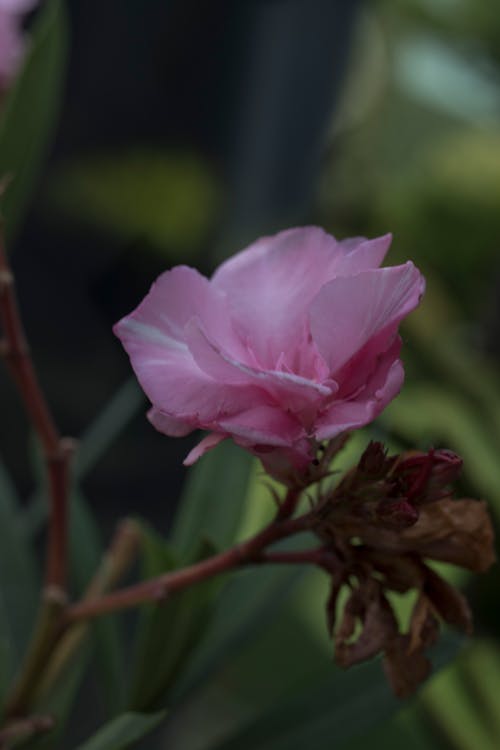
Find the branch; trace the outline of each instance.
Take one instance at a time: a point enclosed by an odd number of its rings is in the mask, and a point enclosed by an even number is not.
[[[50,607],[48,600],[41,610],[35,633],[22,670],[6,702],[5,715],[12,717],[21,716],[36,697],[47,692],[54,683],[71,657],[78,648],[87,633],[87,623],[77,623],[77,627],[66,629],[60,607]],[[81,603],[89,602],[99,597],[121,579],[135,560],[141,541],[141,532],[135,521],[126,519],[119,524],[111,545],[89,585]]]
[[[3,331],[3,338],[0,342],[0,352],[4,357],[13,380],[19,392],[26,411],[41,444],[46,464],[50,499],[50,515],[45,580],[47,597],[52,600],[64,600],[66,584],[67,532],[67,513],[69,461],[74,449],[74,442],[60,436],[42,391],[30,354],[16,299],[14,280],[7,258],[0,226],[0,319]]]
[[[51,716],[37,715],[15,721],[0,730],[0,750],[6,750],[10,747],[12,742],[17,743],[26,740],[35,735],[49,731],[54,727],[54,721]]]
[[[133,607],[148,602],[159,602],[172,593],[180,590],[218,574],[223,573],[244,565],[260,562],[260,556],[266,547],[280,540],[310,528],[311,514],[306,514],[295,519],[276,520],[252,538],[212,557],[182,569],[164,574],[157,577],[92,600],[79,602],[67,608],[65,615],[66,624],[95,617],[103,614]]]

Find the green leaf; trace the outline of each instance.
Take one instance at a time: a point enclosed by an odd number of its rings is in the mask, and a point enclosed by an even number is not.
[[[102,561],[104,551],[95,521],[81,492],[73,491],[71,501],[70,526],[70,563],[72,576],[79,594],[83,592]],[[100,679],[99,683],[105,696],[108,707],[113,711],[119,710],[124,704],[124,667],[125,661],[124,650],[121,642],[117,619],[114,615],[95,619],[90,626],[96,653],[96,663]]]
[[[266,626],[281,609],[287,597],[293,589],[302,574],[299,570],[288,570],[284,568],[259,568],[255,570],[245,570],[234,574],[219,596],[216,609],[209,629],[190,663],[176,686],[175,697],[179,698],[196,689],[227,667],[251,639],[259,636],[264,622]]]
[[[47,153],[58,115],[66,56],[67,28],[64,4],[61,0],[47,0],[40,11],[32,32],[30,48],[23,67],[7,99],[0,123],[0,177],[12,179],[2,199],[2,212],[5,218],[7,241],[11,242],[30,200],[39,172]]]
[[[123,714],[112,721],[103,727],[91,738],[76,748],[76,750],[121,750],[128,747],[134,742],[139,740],[152,731],[159,725],[166,715],[166,711],[161,711],[153,714],[135,713],[132,712]]]
[[[89,473],[104,454],[120,435],[128,423],[135,415],[143,405],[145,401],[144,393],[139,387],[135,378],[130,378],[119,388],[82,436],[79,443],[74,470],[77,478],[83,478]]]
[[[408,750],[444,750],[443,744],[440,737],[433,733],[428,723],[423,721],[419,711],[413,705],[392,716],[378,728],[372,729],[366,734],[340,747],[336,750],[366,750],[367,747],[378,748],[385,750],[400,750],[404,748]]]
[[[226,740],[213,746],[219,750],[252,750],[257,747],[261,750],[322,750],[332,744],[338,747],[357,735],[375,726],[405,704],[395,698],[385,681],[379,659],[344,671],[332,668],[332,675],[320,683],[311,685],[291,699],[283,701],[272,710]],[[457,638],[444,639],[436,649],[436,659],[441,662],[449,659],[451,654],[456,652]]]
[[[41,736],[34,738],[24,745],[25,750],[54,750],[58,745],[58,741],[63,734],[74,704],[77,692],[85,675],[92,651],[90,643],[84,642],[66,663],[56,683],[50,687],[36,703],[33,707],[33,711],[52,716],[56,722],[53,730]]]
[[[10,676],[19,664],[29,638],[36,615],[38,604],[39,578],[37,566],[33,552],[22,532],[19,520],[18,503],[15,491],[4,466],[0,462],[0,637],[3,653],[7,652],[10,664],[3,663],[3,667]]]
[[[183,562],[193,556],[193,551],[201,537],[209,538],[220,548],[224,548],[233,542],[243,512],[246,492],[251,470],[252,460],[250,455],[230,441],[225,441],[198,462],[188,475],[187,484],[180,501],[171,536],[172,545],[179,553]]]
[[[172,595],[164,603],[142,607],[142,622],[140,626],[130,704],[133,709],[142,710],[151,710],[159,706],[203,633],[212,611],[212,603],[214,595],[221,585],[220,579],[216,578],[202,582]],[[146,571],[151,577],[172,568],[172,555],[166,544],[162,545],[157,535],[149,533],[145,535],[144,543],[147,567]],[[205,542],[200,547],[192,562],[202,559],[214,553],[213,546]]]
[[[498,747],[498,738],[495,738],[482,713],[478,708],[480,704],[477,700],[477,696],[471,694],[468,681],[464,679],[460,664],[454,664],[437,676],[426,692],[424,698],[424,706],[432,721],[446,738],[449,746],[459,750],[470,750],[470,748],[481,748],[481,750],[493,750]]]
[[[84,478],[93,468],[119,436],[125,427],[138,411],[144,402],[144,394],[140,389],[135,378],[130,378],[116,392],[80,438],[73,468],[73,475],[76,480]],[[30,499],[29,505],[23,514],[23,526],[26,530],[27,536],[31,537],[38,533],[47,516],[47,504],[44,492],[40,488]],[[36,473],[40,477],[40,486],[44,487],[44,469]],[[37,448],[34,455],[43,467],[43,460]]]

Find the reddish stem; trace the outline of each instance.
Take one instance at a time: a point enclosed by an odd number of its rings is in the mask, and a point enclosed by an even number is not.
[[[278,551],[264,552],[259,555],[258,562],[267,563],[298,564],[310,564],[319,566],[323,566],[325,559],[325,549],[320,547],[306,550]]]
[[[160,601],[171,593],[195,584],[208,578],[246,564],[260,562],[261,551],[273,543],[309,528],[310,517],[308,513],[298,518],[273,522],[254,537],[226,551],[183,569],[171,572],[112,593],[91,601],[81,601],[68,608],[65,614],[65,623],[92,618],[102,614],[133,607],[146,602]]]
[[[46,567],[46,586],[50,595],[63,596],[66,583],[66,558],[68,475],[69,461],[73,446],[71,441],[61,438],[40,386],[30,354],[16,299],[14,280],[7,258],[0,231],[0,318],[3,330],[2,353],[5,358],[13,380],[20,394],[26,411],[40,441],[46,464],[51,508],[50,513],[47,562]]]
[[[295,511],[300,498],[301,490],[297,488],[289,488],[284,499],[280,505],[276,514],[276,521],[280,521],[291,517]]]

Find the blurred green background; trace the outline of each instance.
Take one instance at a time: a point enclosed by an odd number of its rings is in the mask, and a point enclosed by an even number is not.
[[[198,553],[187,549],[201,535],[222,546],[257,529],[271,506],[254,465],[221,449],[186,478],[180,464],[195,439],[170,440],[154,432],[145,419],[146,404],[132,379],[126,358],[111,333],[111,325],[136,305],[160,270],[185,262],[209,274],[220,260],[260,234],[303,223],[320,224],[337,236],[394,234],[389,263],[412,259],[427,275],[425,302],[405,325],[403,356],[408,376],[403,392],[376,424],[355,440],[340,462],[347,468],[370,438],[384,439],[392,448],[447,446],[464,456],[463,495],[487,499],[497,527],[500,517],[500,9],[494,0],[241,0],[160,0],[72,1],[65,6],[49,1],[28,25],[35,43],[0,142],[0,166],[15,152],[22,177],[7,195],[4,210],[24,317],[41,377],[63,431],[83,438],[76,471],[74,534],[94,541],[73,560],[75,592],[83,588],[119,515],[142,515],[148,523],[145,570],[150,574]],[[342,673],[335,669],[323,619],[325,584],[320,574],[252,571],[165,612],[142,612],[142,628],[154,629],[131,650],[137,621],[105,622],[91,643],[105,658],[81,675],[85,686],[63,747],[73,747],[109,716],[130,707],[147,713],[170,704],[172,711],[140,748],[264,750],[390,748],[417,750],[493,750],[500,745],[500,574],[497,566],[481,578],[447,572],[468,594],[475,614],[476,636],[466,643],[450,636],[435,656],[440,669],[415,698],[402,704],[390,696],[377,662]],[[18,551],[42,538],[44,507],[37,455],[8,380],[2,376],[2,437],[4,516],[20,526]],[[26,634],[33,615],[30,605],[19,604],[20,582],[11,592]],[[34,587],[36,563],[19,560],[19,577]],[[6,542],[0,550],[0,563],[13,564]],[[247,485],[245,505],[234,509],[234,498]],[[185,499],[172,531],[173,514],[182,491]],[[164,549],[167,532],[176,551]],[[7,635],[0,648],[9,651]]]

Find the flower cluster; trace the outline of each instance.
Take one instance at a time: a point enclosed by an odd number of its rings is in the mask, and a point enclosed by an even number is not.
[[[180,266],[160,276],[138,308],[119,322],[114,329],[129,354],[138,379],[153,405],[148,418],[158,430],[172,436],[186,435],[199,427],[211,433],[188,455],[185,464],[192,464],[206,451],[228,437],[259,457],[268,472],[289,484],[305,472],[315,457],[318,443],[371,422],[398,393],[405,377],[399,356],[401,343],[397,330],[402,319],[417,306],[424,290],[424,279],[412,263],[379,269],[390,244],[390,235],[371,240],[356,238],[338,241],[316,226],[287,230],[271,237],[262,238],[221,265],[210,281],[191,268]]]
[[[328,624],[335,641],[335,656],[339,665],[347,667],[381,653],[386,673],[397,696],[408,696],[428,674],[431,666],[425,652],[439,636],[439,620],[470,633],[472,628],[471,613],[464,597],[429,566],[428,560],[446,561],[478,573],[484,571],[494,562],[493,533],[485,502],[469,499],[453,499],[450,484],[459,476],[462,460],[450,451],[413,452],[388,457],[380,443],[371,443],[355,468],[348,473],[333,490],[321,497],[317,506],[313,529],[322,542],[325,555],[322,566],[331,574],[331,593],[327,606]],[[390,592],[404,593],[410,591],[417,593],[407,633],[402,633],[388,596]],[[342,612],[338,612],[339,592],[348,589],[348,596]]]
[[[180,437],[200,428],[210,432],[184,461],[190,464],[227,437],[259,457],[267,472],[289,487],[265,542],[269,542],[295,511],[301,492],[313,484],[321,488],[336,455],[352,430],[370,423],[398,393],[404,379],[398,331],[401,320],[417,306],[424,291],[424,279],[412,263],[380,269],[391,236],[368,240],[361,238],[338,241],[315,226],[286,231],[260,240],[222,264],[210,280],[183,265],[161,275],[139,307],[114,327],[152,404],[148,417],[160,432]],[[250,559],[310,562],[321,566],[332,579],[327,611],[338,663],[345,667],[381,653],[390,682],[399,696],[409,695],[430,671],[427,650],[438,637],[440,620],[470,632],[473,623],[465,598],[432,569],[427,560],[447,561],[475,571],[483,571],[494,561],[492,528],[484,502],[452,498],[450,486],[460,472],[462,460],[450,451],[436,450],[388,456],[380,443],[370,443],[359,462],[333,489],[321,490],[310,514],[294,520],[320,538],[320,549],[265,557],[250,544]],[[390,603],[390,592],[417,592],[408,632],[403,633]],[[339,606],[341,592],[348,592],[344,607]]]

